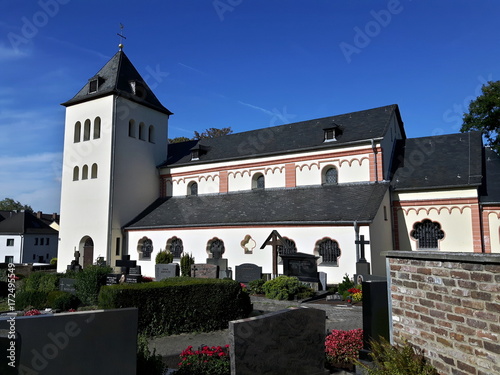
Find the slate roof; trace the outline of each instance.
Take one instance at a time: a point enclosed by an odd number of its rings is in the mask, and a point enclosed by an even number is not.
[[[485,159],[484,164],[485,180],[484,189],[480,190],[480,201],[484,204],[500,204],[500,156],[494,151],[487,147],[485,150]]]
[[[347,145],[351,143],[362,142],[381,138],[386,134],[392,118],[396,117],[404,135],[404,131],[398,106],[394,104],[382,107],[306,121],[266,128],[208,139],[169,144],[167,161],[161,166],[168,166],[193,165],[226,160],[234,160],[251,157],[295,152],[302,151],[327,149]],[[342,134],[338,135],[336,141],[324,142],[324,129],[339,126]],[[190,150],[200,145],[207,151],[201,154],[198,161],[191,161]]]
[[[478,187],[482,181],[482,140],[480,132],[472,132],[408,139],[399,141],[397,156],[395,162],[395,172],[391,182],[395,191],[431,189],[451,187]]]
[[[314,225],[351,223],[355,221],[362,223],[371,222],[375,216],[388,187],[388,183],[360,183],[277,189],[262,189],[243,192],[211,195],[172,197],[159,200],[147,209],[125,228],[128,229],[140,229],[212,226],[265,225],[285,225],[289,224]]]
[[[24,212],[12,213],[12,216],[7,217],[2,221],[0,221],[0,234],[57,234],[58,232],[37,218],[31,213],[27,211],[22,211]]]
[[[61,104],[67,107],[76,104],[112,94],[118,95],[156,110],[169,115],[173,113],[162,105],[123,51],[118,51],[104,66],[94,77],[90,78],[84,87],[70,100]],[[97,92],[89,93],[90,80],[99,78],[100,82]],[[141,87],[139,95],[134,95],[130,82],[135,80]]]

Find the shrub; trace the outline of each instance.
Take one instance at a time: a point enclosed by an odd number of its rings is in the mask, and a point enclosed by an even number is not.
[[[249,281],[249,286],[252,294],[264,294],[265,292],[263,288],[263,286],[265,282],[266,281],[262,279],[258,279],[250,282]]]
[[[150,351],[149,349],[147,337],[144,335],[138,335],[137,346],[137,375],[147,374],[150,375],[163,375],[166,367],[162,360],[161,356],[156,354],[156,350]]]
[[[175,277],[156,282],[137,284],[112,285],[103,287],[99,295],[99,307],[107,309],[129,307],[137,307],[139,311],[139,319],[138,324],[139,332],[149,335],[176,334],[186,332],[205,332],[227,328],[229,321],[246,317],[251,311],[251,304],[249,295],[243,292],[238,282],[231,280],[207,279],[201,279],[182,277]]]
[[[267,281],[263,285],[263,287],[266,297],[271,299],[286,300],[290,300],[299,293],[301,284],[298,278],[281,275],[272,280]]]
[[[59,279],[61,278],[61,274],[49,273],[41,271],[37,271],[32,273],[25,281],[24,286],[24,291],[41,291],[48,292],[58,290]]]
[[[347,368],[352,367],[356,359],[358,359],[358,352],[363,346],[363,329],[355,329],[346,331],[340,330],[332,330],[330,334],[326,337],[325,344],[326,359],[328,364],[334,367],[342,367]]]
[[[97,305],[98,296],[101,286],[106,285],[106,275],[111,273],[112,271],[111,267],[107,266],[103,267],[94,265],[89,265],[80,272],[76,274],[76,281],[75,283],[76,295],[84,305]]]
[[[302,283],[299,287],[299,290],[296,296],[300,300],[304,299],[309,298],[315,295],[315,293],[313,289],[303,284]]]
[[[181,275],[184,276],[191,276],[191,265],[194,264],[194,259],[191,254],[186,253],[182,256],[180,261]]]
[[[200,375],[230,375],[229,344],[224,347],[219,346],[217,347],[211,347],[206,346],[194,351],[191,345],[180,354],[181,360],[179,364],[179,368],[176,374],[183,375],[189,375],[193,374]]]
[[[15,306],[16,310],[22,310],[28,307],[33,307],[37,309],[44,309],[47,305],[47,301],[48,293],[41,291],[22,291],[16,293]]]
[[[375,341],[370,341],[371,349],[371,353],[369,354],[373,361],[373,369],[357,362],[357,365],[363,368],[366,374],[371,375],[399,374],[412,375],[438,375],[438,371],[430,364],[429,364],[421,351],[415,348],[406,341],[402,346],[397,345],[393,346],[382,337],[379,342]]]
[[[54,309],[60,310],[62,311],[66,311],[70,309],[76,309],[80,303],[80,300],[74,295],[68,292],[60,291],[53,291],[48,293],[47,304]]]
[[[346,273],[342,281],[338,286],[338,293],[343,296],[343,297],[345,300],[350,293],[348,291],[349,289],[354,287],[355,286],[353,281],[349,278],[348,274]]]
[[[157,265],[158,264],[165,264],[172,263],[174,257],[172,253],[168,251],[164,250],[165,251],[161,251],[157,254],[155,260]]]
[[[50,261],[50,265],[57,265],[57,258],[52,258]]]

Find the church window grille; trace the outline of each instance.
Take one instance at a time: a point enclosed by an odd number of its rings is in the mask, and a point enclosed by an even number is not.
[[[81,138],[81,122],[79,121],[75,123],[74,134],[74,143],[76,143],[80,142]]]
[[[89,119],[87,119],[84,124],[84,130],[83,141],[87,141],[90,140],[91,127],[91,123]]]
[[[84,165],[82,169],[82,180],[87,180],[88,178],[88,166],[86,165]]]
[[[280,256],[284,254],[286,255],[290,254],[294,254],[297,253],[296,243],[292,240],[287,238],[283,238],[282,241],[282,245],[278,245],[277,247],[278,253]]]
[[[337,184],[338,182],[338,172],[336,168],[334,167],[327,167],[327,168],[324,175],[324,184]]]
[[[145,126],[145,124],[141,122],[139,125],[139,139],[142,140],[146,140],[146,136],[145,131],[146,131]]]
[[[129,137],[136,138],[136,131],[135,122],[134,120],[130,120],[129,123]]]
[[[188,187],[188,194],[193,196],[197,196],[198,194],[198,184],[196,182],[192,182]]]
[[[98,171],[98,167],[96,163],[95,162],[92,166],[91,171],[91,177],[92,179],[96,179],[97,177]]]
[[[170,252],[173,254],[174,258],[180,258],[183,252],[183,243],[181,239],[174,237],[171,242],[170,247]]]
[[[441,229],[441,225],[437,222],[433,222],[428,219],[424,219],[423,221],[415,223],[411,232],[410,235],[413,239],[417,240],[417,249],[438,249],[438,242],[444,238],[444,231]]]
[[[148,135],[148,139],[150,143],[155,143],[155,129],[153,125],[151,125],[149,126]]]
[[[211,255],[212,253],[212,258],[217,259],[221,259],[223,254],[224,254],[225,250],[224,242],[222,240],[215,238],[217,239],[212,240],[209,246],[209,251]]]
[[[73,181],[78,181],[79,179],[79,167],[77,166],[75,166],[73,170]]]
[[[151,258],[151,254],[153,251],[153,244],[152,240],[146,237],[139,241],[139,244],[138,249],[141,254],[141,259],[149,259]]]
[[[318,252],[322,259],[322,263],[327,263],[333,265],[338,265],[338,259],[341,255],[341,251],[339,247],[338,242],[330,239],[324,239],[319,245]]]
[[[100,138],[101,128],[101,121],[100,117],[96,117],[94,121],[93,138],[94,139],[98,139]]]

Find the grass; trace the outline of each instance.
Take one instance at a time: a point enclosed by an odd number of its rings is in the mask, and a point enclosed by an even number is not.
[[[0,312],[2,312],[9,311],[10,309],[8,303],[8,299],[6,297],[2,297],[1,299],[0,297]]]

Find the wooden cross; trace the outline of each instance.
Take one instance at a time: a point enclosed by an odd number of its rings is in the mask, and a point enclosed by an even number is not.
[[[272,254],[273,260],[272,264],[273,268],[273,278],[278,276],[278,260],[277,262],[278,254],[278,246],[283,246],[283,243],[281,235],[275,230],[274,229],[261,247],[259,248],[262,249],[266,246],[271,245],[272,247]]]
[[[355,244],[360,245],[360,256],[358,262],[361,263],[365,263],[367,262],[365,258],[365,245],[369,244],[370,242],[364,239],[364,235],[360,235],[360,239],[355,241]]]
[[[126,268],[125,274],[129,274],[129,269],[133,267],[136,267],[136,261],[134,260],[130,260],[130,255],[123,255],[122,259],[120,260],[116,260],[115,266],[118,267],[122,267]]]

